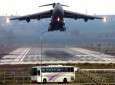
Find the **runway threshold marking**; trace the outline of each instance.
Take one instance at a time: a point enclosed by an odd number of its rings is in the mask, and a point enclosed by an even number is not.
[[[100,60],[104,60],[104,61],[113,61],[111,59],[107,57],[105,58],[105,55],[107,56],[106,54],[100,53],[100,55],[93,54],[93,52],[95,52],[96,53],[96,51],[91,51],[91,50],[83,49],[83,48],[70,48],[71,50],[78,51],[86,54],[92,56],[93,57],[99,58]],[[109,57],[110,55],[108,55]],[[101,56],[103,56],[102,58]],[[103,54],[103,55],[102,54]]]

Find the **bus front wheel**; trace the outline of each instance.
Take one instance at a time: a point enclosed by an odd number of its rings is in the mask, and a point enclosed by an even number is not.
[[[45,79],[43,79],[43,83],[47,83],[47,80]]]

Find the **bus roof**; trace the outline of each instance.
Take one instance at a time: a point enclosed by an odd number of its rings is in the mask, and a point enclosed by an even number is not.
[[[36,68],[47,67],[73,67],[75,66],[70,66],[58,65],[48,65],[44,66],[35,66],[31,68]]]

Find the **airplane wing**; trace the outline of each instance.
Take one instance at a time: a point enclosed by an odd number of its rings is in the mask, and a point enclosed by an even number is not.
[[[12,18],[9,20],[26,20],[28,23],[30,20],[31,19],[35,19],[39,20],[45,18],[50,18],[52,14],[52,10],[48,10],[48,11],[43,12],[29,15],[17,17]]]
[[[84,19],[86,21],[96,19],[104,19],[101,17],[99,17],[88,15],[83,14],[69,11],[64,10],[64,17],[67,18],[80,19]]]

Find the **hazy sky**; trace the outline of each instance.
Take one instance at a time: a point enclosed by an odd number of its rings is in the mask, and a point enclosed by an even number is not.
[[[0,0],[0,15],[14,15],[18,14],[19,15],[23,15],[30,14],[42,11],[53,8],[51,7],[37,7],[40,5],[47,4],[55,2],[59,2],[66,5],[66,4],[70,6],[71,7],[64,7],[64,9],[73,11],[82,13],[86,13],[86,8],[87,10],[87,14],[107,15],[111,15],[115,14],[115,0]]]

